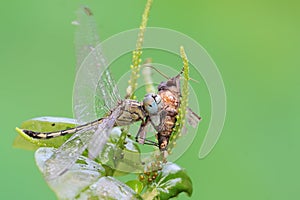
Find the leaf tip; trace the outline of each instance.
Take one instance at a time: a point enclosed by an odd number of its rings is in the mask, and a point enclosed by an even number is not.
[[[15,129],[19,134],[23,135],[24,134],[23,129],[21,129],[17,127]]]

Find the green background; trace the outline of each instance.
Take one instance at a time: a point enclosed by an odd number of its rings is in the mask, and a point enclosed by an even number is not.
[[[227,96],[227,115],[225,125],[220,140],[209,156],[202,160],[198,160],[198,152],[208,123],[210,108],[201,108],[203,119],[196,139],[186,153],[177,162],[180,166],[184,167],[192,178],[194,185],[194,192],[191,199],[235,199],[268,199],[272,200],[299,199],[300,162],[299,158],[300,148],[299,116],[300,88],[300,62],[299,58],[300,46],[300,7],[298,1],[266,1],[203,1],[155,0],[151,11],[149,25],[174,29],[188,35],[204,46],[219,68],[225,84]],[[34,162],[33,152],[13,148],[12,143],[17,134],[14,130],[23,120],[40,116],[57,116],[72,117],[72,89],[75,73],[75,61],[73,39],[74,27],[69,24],[74,18],[78,2],[69,1],[40,1],[29,0],[25,1],[2,1],[0,9],[0,91],[1,95],[0,112],[0,150],[1,160],[0,174],[1,180],[0,199],[55,199],[54,193],[48,188]],[[102,39],[125,30],[138,27],[145,2],[140,0],[116,1],[117,0],[85,1],[94,10]],[[180,199],[186,199],[186,195],[180,195]]]

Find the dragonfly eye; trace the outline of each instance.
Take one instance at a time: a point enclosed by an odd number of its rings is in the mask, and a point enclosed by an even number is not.
[[[160,99],[157,99],[155,98],[159,95],[151,94],[147,94],[144,98],[143,102],[143,106],[146,112],[147,111],[150,115],[154,115],[158,113],[158,109],[159,107],[157,101],[158,100],[160,101]]]
[[[152,96],[158,106],[160,106],[161,102],[161,98],[160,95],[156,95],[156,94]]]

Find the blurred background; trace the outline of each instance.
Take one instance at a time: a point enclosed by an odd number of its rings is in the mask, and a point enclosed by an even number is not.
[[[207,50],[217,65],[223,78],[227,95],[227,117],[221,137],[214,149],[205,159],[198,160],[199,149],[209,122],[210,107],[201,106],[201,115],[203,119],[199,127],[197,136],[192,145],[176,163],[186,169],[194,184],[194,191],[191,198],[182,193],[178,199],[201,199],[211,200],[224,199],[245,200],[262,199],[266,200],[299,199],[300,161],[299,157],[300,147],[299,121],[300,83],[300,61],[299,57],[300,47],[300,2],[288,0],[239,1],[231,0],[226,1],[168,0],[160,1],[154,0],[148,25],[173,29],[184,33],[193,38]],[[88,4],[94,12],[101,36],[103,40],[116,33],[138,27],[146,0],[128,0],[124,1],[108,0],[79,1],[40,1],[29,0],[25,1],[3,1],[0,10],[0,86],[1,90],[0,117],[0,132],[1,160],[0,170],[1,180],[0,195],[1,199],[55,199],[54,193],[49,189],[34,162],[34,152],[13,148],[12,143],[17,134],[13,129],[23,121],[37,116],[53,116],[72,117],[72,90],[75,73],[75,56],[73,39],[74,31],[71,21],[75,19],[75,12],[79,4]],[[205,94],[201,101],[208,102],[210,97]],[[130,60],[123,65],[129,66]]]

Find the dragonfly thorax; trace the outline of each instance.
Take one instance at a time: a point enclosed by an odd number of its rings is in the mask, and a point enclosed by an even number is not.
[[[126,99],[121,103],[122,111],[118,117],[117,118],[115,124],[117,126],[125,126],[130,125],[135,122],[140,121],[141,121],[146,117],[142,107],[141,103],[135,100]]]

